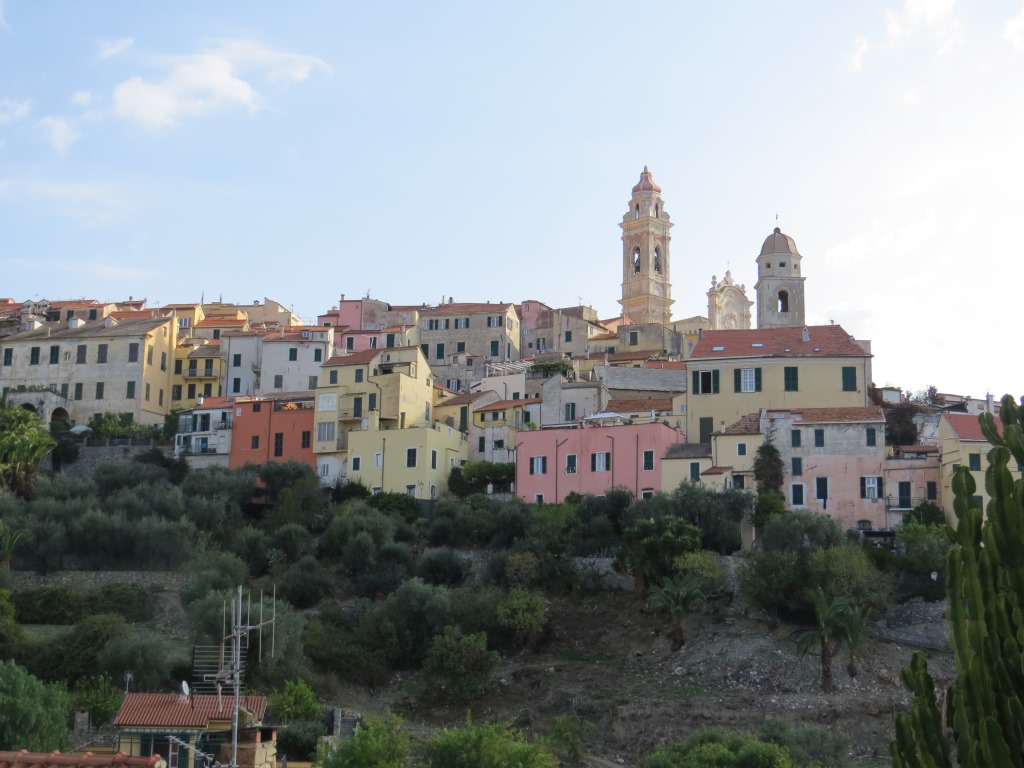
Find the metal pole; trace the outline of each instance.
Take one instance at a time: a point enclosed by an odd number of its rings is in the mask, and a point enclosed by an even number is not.
[[[241,642],[242,632],[241,620],[242,600],[242,587],[240,584],[237,589],[237,611],[233,634],[232,663],[232,678],[234,698],[232,724],[232,737],[231,764],[232,768],[237,768],[238,727],[239,711]]]

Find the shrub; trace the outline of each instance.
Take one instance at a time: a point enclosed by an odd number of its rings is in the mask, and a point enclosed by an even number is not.
[[[413,522],[420,516],[416,499],[407,494],[395,492],[383,492],[371,496],[365,501],[371,507],[378,510],[387,515],[409,522]]]
[[[402,719],[390,713],[384,718],[367,717],[363,723],[350,740],[337,742],[333,750],[319,761],[322,768],[405,768],[412,746],[411,737],[402,729]]]
[[[157,446],[146,451],[138,454],[134,458],[135,462],[157,466],[166,470],[170,481],[176,485],[181,485],[189,471],[189,466],[184,457],[173,458]]]
[[[248,573],[248,565],[235,555],[225,552],[218,552],[187,563],[185,569],[191,573],[189,581],[182,590],[182,600],[186,605],[203,597],[211,592],[231,589],[243,583]]]
[[[239,530],[232,543],[231,551],[246,563],[250,575],[254,577],[262,575],[268,570],[268,537],[263,531],[252,526],[246,526]]]
[[[328,592],[329,586],[327,576],[321,566],[311,555],[307,555],[291,566],[285,574],[283,586],[284,595],[288,601],[298,608],[305,608],[312,607]]]
[[[360,644],[351,632],[329,625],[318,618],[309,623],[304,642],[303,651],[312,661],[335,674],[341,679],[366,686],[376,686],[387,682],[391,673],[384,651],[379,648],[367,648]]]
[[[504,768],[509,765],[518,768],[556,768],[558,760],[541,745],[527,743],[521,732],[498,724],[484,724],[476,725],[468,722],[464,728],[442,728],[424,747],[423,751],[425,768]]]
[[[18,622],[22,624],[59,624],[70,625],[79,621],[86,615],[89,604],[88,596],[83,592],[66,584],[58,586],[21,590],[14,593],[12,598]]]
[[[497,612],[498,621],[512,636],[518,645],[531,648],[535,647],[543,636],[547,626],[546,606],[542,597],[521,589],[512,589],[498,607]]]
[[[773,629],[777,624],[779,610],[789,604],[793,597],[801,588],[802,576],[797,552],[789,551],[760,551],[749,554],[740,565],[737,571],[738,584],[740,593],[751,605],[764,611],[768,616],[769,624]]]
[[[139,691],[158,691],[171,685],[170,673],[172,661],[166,639],[160,633],[149,630],[137,630],[111,638],[103,647],[97,656],[96,667],[115,679],[123,679],[125,672],[132,671],[134,684]]]
[[[90,723],[92,727],[101,727],[111,722],[119,711],[123,697],[123,693],[118,685],[114,683],[112,678],[105,673],[80,680],[71,695],[74,709],[87,709],[90,714]]]
[[[845,768],[850,765],[849,752],[851,741],[849,737],[835,730],[811,724],[795,725],[783,720],[770,718],[765,720],[759,736],[763,741],[779,745],[787,750],[795,766],[810,768],[820,765],[832,768]]]
[[[452,702],[465,703],[480,695],[486,690],[492,671],[500,659],[499,653],[488,650],[486,635],[482,633],[466,635],[457,626],[448,626],[443,633],[435,636],[426,655],[424,670],[439,682],[445,697]]]
[[[876,569],[861,547],[848,544],[812,552],[809,563],[807,588],[821,587],[828,599],[843,597],[851,598],[858,606],[881,610],[891,598],[891,586],[887,577]]]
[[[279,754],[298,761],[311,760],[316,754],[321,737],[328,735],[328,728],[322,720],[315,719],[311,720],[293,720],[278,731],[277,750]]]
[[[382,649],[390,665],[397,667],[414,667],[422,662],[434,636],[453,623],[453,613],[450,591],[445,587],[427,585],[417,577],[405,582],[382,603],[366,614],[361,621],[356,634],[359,644],[366,648]]]
[[[585,753],[584,744],[586,739],[594,728],[593,724],[575,715],[557,715],[549,722],[550,730],[544,740],[549,747],[556,755],[574,763],[580,763]]]
[[[428,584],[447,585],[454,586],[462,583],[471,568],[468,558],[463,557],[450,548],[439,548],[426,551],[417,559],[414,572]]]
[[[74,627],[49,640],[32,660],[31,664],[35,673],[46,680],[63,680],[72,684],[95,673],[98,668],[98,657],[109,641],[128,634],[129,628],[121,616],[114,614],[96,614],[86,618]]]
[[[763,537],[765,550],[785,550],[797,552],[837,546],[842,541],[842,534],[838,525],[833,519],[825,515],[805,510],[800,510],[773,517],[765,526]]]
[[[287,523],[276,529],[270,536],[270,546],[281,551],[284,555],[287,562],[295,562],[312,552],[313,544],[312,537],[306,528],[296,523]]]
[[[128,463],[123,462],[99,465],[93,475],[93,482],[100,497],[105,499],[120,489],[133,488],[142,484],[160,485],[169,483],[169,474],[166,469],[152,464]]]
[[[140,584],[123,582],[104,585],[88,593],[88,612],[93,613],[119,613],[126,621],[134,623],[150,621],[153,617],[155,609],[153,596],[148,588]]]
[[[290,680],[285,683],[283,690],[275,691],[268,696],[268,708],[273,716],[268,718],[272,721],[287,723],[304,720],[319,720],[323,714],[324,708],[309,685],[305,680]]]

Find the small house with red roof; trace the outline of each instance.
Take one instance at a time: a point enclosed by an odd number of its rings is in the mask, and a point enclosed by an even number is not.
[[[542,399],[538,398],[521,398],[517,399],[499,400],[492,403],[475,407],[473,414],[473,424],[470,434],[470,460],[480,460],[503,463],[514,463],[516,458],[515,447],[517,434],[520,430],[538,428],[540,424]]]
[[[941,415],[938,428],[939,444],[941,452],[941,468],[940,491],[941,505],[946,515],[947,522],[955,526],[954,495],[952,487],[952,477],[957,467],[966,466],[974,480],[976,488],[974,502],[982,511],[986,510],[990,498],[985,486],[985,471],[987,467],[987,454],[993,447],[982,432],[978,414],[946,412]],[[1009,467],[1014,480],[1021,480],[1023,467],[1011,459]],[[1002,421],[996,416],[995,425],[999,435],[1003,432]]]

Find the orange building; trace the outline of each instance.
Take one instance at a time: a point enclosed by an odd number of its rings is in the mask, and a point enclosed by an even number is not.
[[[296,461],[306,464],[315,470],[317,465],[312,442],[314,419],[314,396],[312,391],[280,393],[263,396],[237,398],[235,404],[232,438],[228,466],[234,468],[250,464]]]

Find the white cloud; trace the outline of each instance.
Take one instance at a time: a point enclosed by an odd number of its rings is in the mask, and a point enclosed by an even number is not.
[[[51,145],[62,154],[78,139],[80,135],[73,125],[63,118],[48,116],[40,119],[39,124],[44,130]]]
[[[871,47],[870,41],[863,37],[859,37],[854,40],[855,49],[849,63],[850,67],[853,72],[861,72],[863,65],[863,60]]]
[[[98,57],[102,61],[113,57],[121,53],[126,50],[134,44],[134,39],[130,37],[125,37],[112,42],[108,41],[100,41]]]
[[[17,102],[7,99],[0,99],[0,125],[8,125],[16,120],[24,117],[29,113],[31,105],[30,101]]]
[[[36,210],[43,210],[75,220],[82,226],[92,228],[122,218],[131,212],[136,203],[122,196],[114,188],[101,184],[56,182],[38,179],[13,177],[0,179],[0,198],[21,204],[28,204]]]
[[[330,73],[330,67],[320,59],[303,55],[278,52],[252,41],[227,39],[218,41],[213,47],[193,54],[165,58],[160,61],[169,69],[164,79],[155,82],[135,77],[119,84],[114,91],[115,115],[142,123],[151,129],[176,125],[182,118],[200,116],[228,106],[242,107],[255,111],[266,104],[267,99],[249,82],[250,76],[262,75],[272,83],[303,82],[316,69]]]
[[[1024,7],[1020,12],[1006,23],[1004,32],[1006,37],[1013,46],[1019,49],[1024,49]]]
[[[5,14],[5,0],[0,0],[0,28],[4,29],[9,31],[11,29],[9,25],[6,21]]]
[[[87,107],[91,105],[93,98],[92,94],[88,91],[81,90],[76,92],[72,95],[71,102],[74,106]]]
[[[886,11],[886,24],[889,37],[892,42],[908,39],[923,31],[930,32],[934,37],[940,53],[947,53],[959,44],[961,35],[961,24],[954,14],[955,0],[905,0],[902,8],[899,12]]]

